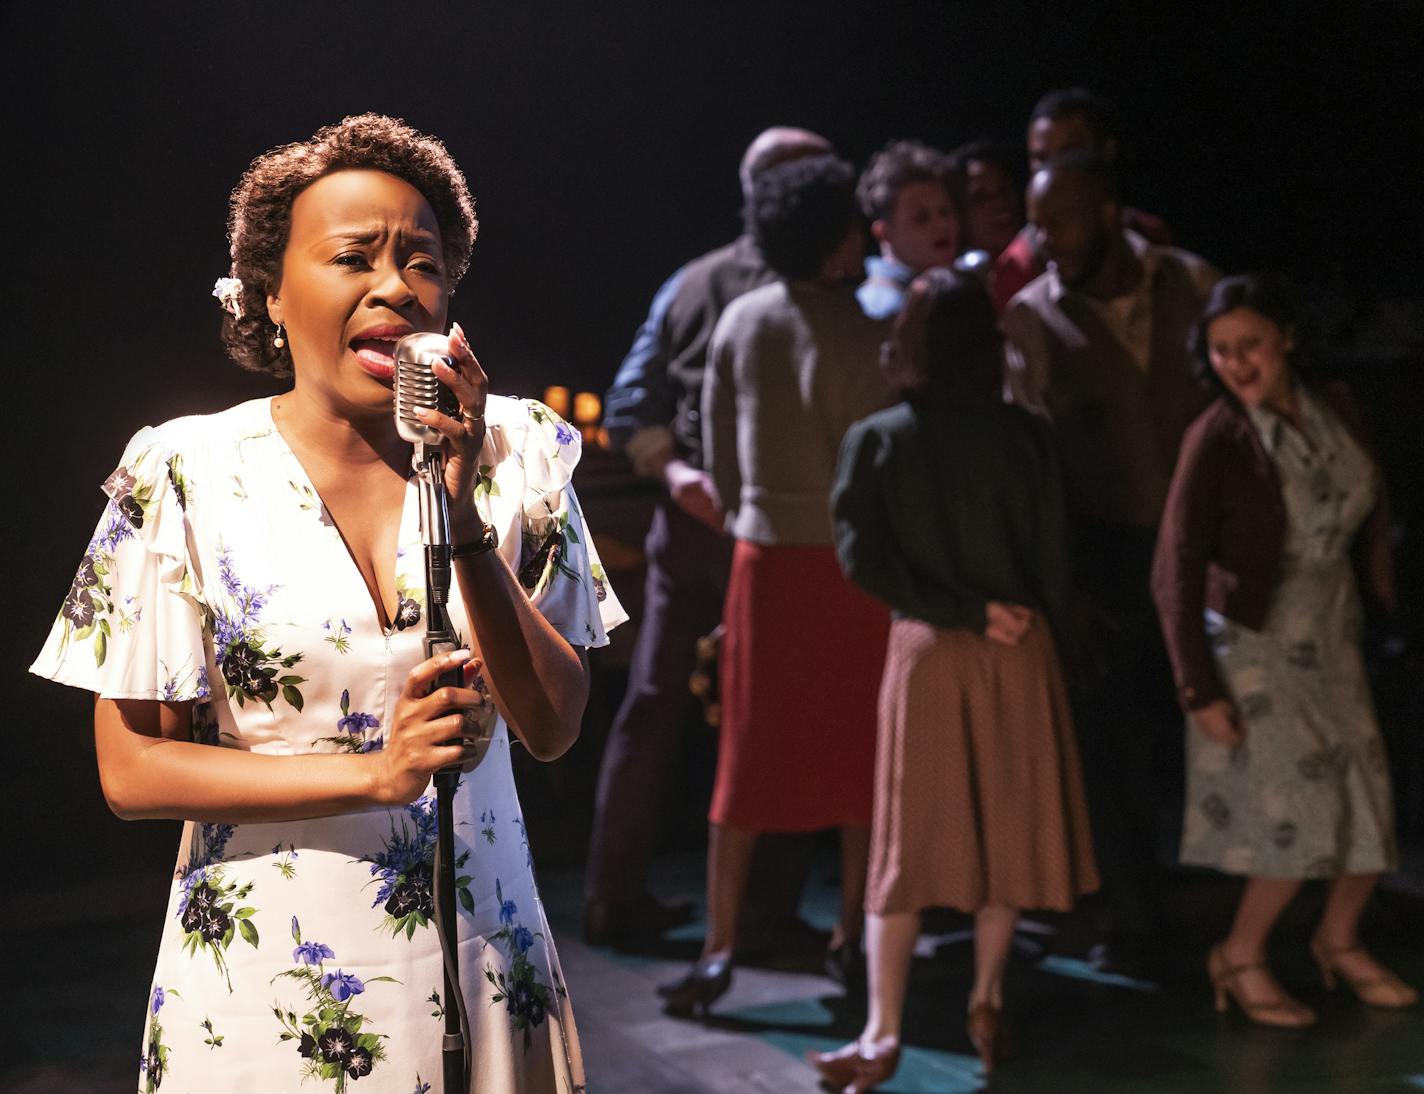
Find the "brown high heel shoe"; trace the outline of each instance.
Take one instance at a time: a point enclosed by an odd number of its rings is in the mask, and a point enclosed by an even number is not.
[[[1248,1019],[1256,1024],[1276,1028],[1302,1028],[1315,1024],[1317,1017],[1315,1011],[1291,997],[1276,985],[1282,998],[1275,1002],[1249,1002],[1245,1000],[1236,982],[1243,973],[1253,970],[1261,970],[1269,977],[1269,970],[1263,962],[1231,967],[1227,965],[1219,946],[1214,946],[1208,953],[1207,969],[1214,991],[1215,1010],[1222,1014],[1228,1010],[1228,999],[1234,1000]]]
[[[1403,1009],[1415,1005],[1419,998],[1418,992],[1388,970],[1382,968],[1382,975],[1367,978],[1352,976],[1336,963],[1335,958],[1342,954],[1357,952],[1370,956],[1366,950],[1358,944],[1342,947],[1327,947],[1316,939],[1311,939],[1310,951],[1319,967],[1326,989],[1334,991],[1342,979],[1364,1003],[1374,1007],[1390,1009]]]
[[[868,1094],[875,1086],[888,1080],[895,1074],[900,1060],[901,1050],[898,1044],[887,1049],[873,1050],[868,1054],[864,1052],[858,1040],[830,1052],[807,1052],[805,1058],[819,1073],[822,1083],[844,1094]]]
[[[988,1003],[978,1003],[969,1010],[966,1032],[979,1057],[984,1075],[989,1075],[996,1064],[1007,1057],[1007,1039],[1001,1009]]]

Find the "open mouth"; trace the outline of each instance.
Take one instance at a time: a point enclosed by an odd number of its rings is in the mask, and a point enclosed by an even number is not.
[[[359,339],[352,342],[352,348],[358,360],[366,370],[381,378],[389,378],[394,374],[395,364],[394,352],[396,343],[396,339]]]
[[[367,329],[351,340],[349,345],[360,367],[367,373],[384,382],[392,382],[395,374],[395,349],[397,341],[412,331],[409,325],[390,324]]]

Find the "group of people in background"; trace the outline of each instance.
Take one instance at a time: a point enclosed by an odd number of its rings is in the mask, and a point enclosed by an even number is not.
[[[1222,277],[1205,259],[1174,247],[1161,219],[1121,203],[1114,166],[1120,137],[1111,107],[1088,90],[1048,93],[1028,119],[1026,191],[1011,152],[977,141],[948,154],[910,140],[887,145],[858,176],[821,135],[783,127],[758,135],[742,158],[745,234],[682,267],[660,288],[606,399],[606,429],[637,471],[666,485],[647,540],[647,598],[624,701],[612,726],[600,777],[589,867],[585,935],[612,944],[688,921],[693,908],[656,901],[646,883],[662,797],[673,780],[697,639],[721,625],[721,734],[709,829],[706,943],[693,968],[660,990],[672,1014],[701,1014],[729,987],[735,958],[793,925],[810,832],[840,830],[842,903],[826,962],[833,975],[868,992],[868,1023],[855,1042],[810,1060],[834,1088],[864,1092],[895,1073],[910,960],[924,908],[950,906],[975,916],[975,964],[967,1031],[987,1070],[1004,1054],[1002,978],[1021,909],[1070,909],[1088,893],[1095,965],[1134,972],[1164,925],[1156,876],[1169,857],[1248,878],[1230,933],[1208,956],[1218,1008],[1232,998],[1255,1023],[1302,1027],[1317,1019],[1265,967],[1265,939],[1304,879],[1331,881],[1312,950],[1327,987],[1342,980],[1372,1006],[1411,1006],[1418,995],[1361,947],[1356,928],[1377,876],[1396,867],[1388,768],[1360,657],[1362,591],[1379,612],[1395,611],[1384,482],[1360,417],[1343,388],[1312,384],[1300,303],[1275,276]],[[1180,802],[1181,834],[1161,825],[1162,801]]]

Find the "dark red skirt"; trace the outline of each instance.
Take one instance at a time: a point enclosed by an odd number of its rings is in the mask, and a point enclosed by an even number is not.
[[[718,767],[710,814],[711,822],[750,831],[808,831],[843,825],[869,826],[872,815],[878,694],[889,629],[889,609],[851,584],[841,573],[831,546],[763,546],[737,541],[723,616],[725,627],[720,668],[722,715]]]

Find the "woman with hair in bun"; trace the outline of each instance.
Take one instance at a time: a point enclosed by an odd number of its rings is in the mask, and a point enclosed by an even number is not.
[[[1267,937],[1306,879],[1329,879],[1323,916],[1309,947],[1328,987],[1343,979],[1366,1004],[1392,1009],[1416,1003],[1418,993],[1377,962],[1360,944],[1357,925],[1379,875],[1397,867],[1389,773],[1361,654],[1362,588],[1386,614],[1396,607],[1383,477],[1362,436],[1358,412],[1343,386],[1305,383],[1300,308],[1293,292],[1277,277],[1253,274],[1222,279],[1211,294],[1194,336],[1199,378],[1219,396],[1193,423],[1183,440],[1154,557],[1152,587],[1187,724],[1188,767],[1182,860],[1247,878],[1228,936],[1207,955],[1218,1011],[1234,998],[1248,1019],[1266,1026],[1299,1027],[1314,1024],[1317,1012],[1285,991],[1266,967]]]
[[[185,820],[145,1022],[140,1087],[225,1091],[324,1089],[426,1090],[441,1080],[445,995],[431,884],[437,825],[431,775],[457,763],[466,769],[454,798],[458,949],[463,1001],[471,1028],[472,1090],[582,1091],[582,1062],[565,986],[536,889],[509,760],[510,732],[539,759],[558,757],[576,739],[587,692],[586,654],[624,616],[603,575],[569,481],[579,454],[578,435],[541,404],[490,395],[485,374],[447,308],[473,246],[477,226],[465,179],[441,143],[392,118],[362,114],[258,157],[233,193],[229,229],[233,275],[218,282],[227,349],[238,364],[285,379],[281,394],[139,430],[103,487],[109,502],[33,672],[96,692],[95,735],[103,793],[119,817]],[[395,341],[412,332],[447,333],[451,366],[434,369],[459,400],[459,416],[419,412],[443,438],[454,560],[449,615],[467,650],[424,658],[424,561],[410,445],[398,436],[391,407]],[[459,666],[465,686],[434,686]]]

